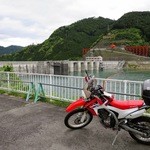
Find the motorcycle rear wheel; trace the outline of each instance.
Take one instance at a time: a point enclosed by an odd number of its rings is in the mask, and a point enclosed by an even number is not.
[[[131,122],[137,125],[135,126],[139,126],[139,131],[147,133],[147,136],[143,136],[132,132],[129,132],[130,135],[133,139],[142,144],[150,145],[150,118],[146,117],[142,117],[135,119]]]
[[[80,108],[82,109],[76,109],[67,114],[67,115],[64,120],[65,125],[69,128],[72,129],[78,129],[82,128],[86,126],[92,121],[93,117],[93,115],[87,110]]]

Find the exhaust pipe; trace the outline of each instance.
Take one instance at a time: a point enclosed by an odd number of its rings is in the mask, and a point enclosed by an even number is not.
[[[121,125],[119,126],[127,131],[130,131],[140,135],[143,136],[147,136],[147,134],[134,129],[129,127],[130,126],[125,125]]]

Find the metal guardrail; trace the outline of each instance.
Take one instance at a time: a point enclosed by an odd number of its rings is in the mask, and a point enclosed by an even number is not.
[[[37,92],[39,84],[41,84],[44,91],[46,97],[63,100],[74,100],[79,97],[80,97],[82,93],[81,90],[83,88],[84,84],[84,79],[83,77],[75,76],[68,76],[56,75],[40,74],[26,73],[6,72],[0,72],[0,89],[3,89],[7,90],[20,92],[27,93],[28,97],[26,98],[29,99],[31,94],[35,89]],[[116,99],[124,100],[127,99],[137,99],[140,97],[141,93],[142,83],[144,82],[138,81],[118,80],[114,79],[110,79],[96,78],[98,83],[99,84],[103,86],[107,92],[113,93]]]

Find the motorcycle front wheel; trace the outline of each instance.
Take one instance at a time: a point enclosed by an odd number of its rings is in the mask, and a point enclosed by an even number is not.
[[[137,130],[147,134],[148,135],[143,136],[132,132],[129,132],[130,135],[133,139],[142,144],[150,145],[150,118],[146,117],[142,117],[135,119],[131,122],[135,124],[134,128]]]
[[[76,109],[74,110],[67,114],[67,115],[64,120],[65,125],[69,128],[72,129],[78,129],[82,128],[86,126],[92,121],[93,117],[93,116],[88,110],[82,109]]]

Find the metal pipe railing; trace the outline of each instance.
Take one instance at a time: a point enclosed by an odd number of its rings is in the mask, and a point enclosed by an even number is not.
[[[84,84],[84,77],[74,76],[55,75],[41,74],[26,73],[6,72],[0,72],[0,89],[12,90],[14,91],[28,93],[29,89],[29,86],[31,82],[35,85],[35,90],[40,82],[41,83],[43,87],[45,94],[47,97],[59,99],[64,100],[73,100],[81,96],[81,89],[83,88]],[[120,100],[131,99],[137,99],[137,97],[140,97],[141,93],[142,81],[133,81],[123,80],[111,79],[95,78],[97,79],[97,83],[102,85],[105,89],[108,92],[113,93],[116,99],[122,99]]]

